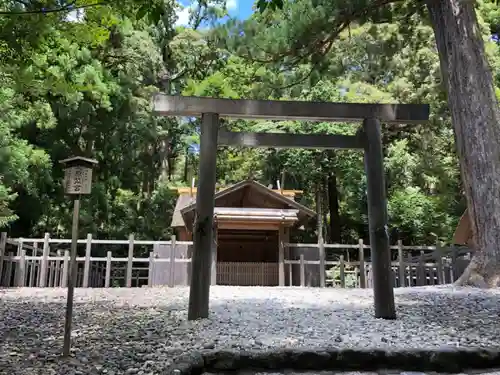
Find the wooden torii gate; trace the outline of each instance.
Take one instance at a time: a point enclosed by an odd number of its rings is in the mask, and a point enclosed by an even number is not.
[[[192,268],[188,312],[188,319],[192,320],[209,317],[209,289],[211,283],[214,202],[216,175],[216,159],[217,145],[275,148],[345,149],[357,149],[364,150],[365,168],[367,179],[369,234],[372,258],[375,318],[395,319],[396,315],[392,280],[386,192],[383,162],[383,154],[380,123],[421,123],[429,120],[429,105],[411,104],[364,104],[290,101],[248,100],[219,99],[200,97],[169,96],[159,93],[154,96],[154,113],[161,116],[201,116],[202,120],[201,126],[199,176],[196,203],[196,215],[193,235],[194,249],[192,257]],[[260,133],[251,133],[219,131],[219,117],[250,119],[325,121],[334,122],[362,122],[362,126],[354,136],[343,135]]]

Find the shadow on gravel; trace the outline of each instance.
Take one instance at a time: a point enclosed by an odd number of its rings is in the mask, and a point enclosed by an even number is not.
[[[452,294],[449,291],[436,289],[431,290],[423,288],[414,292],[400,293],[396,293],[397,310],[398,318],[402,320],[411,319],[416,320],[420,320],[423,327],[430,327],[433,323],[449,330],[453,329],[460,333],[460,336],[474,338],[481,334],[480,332],[486,329],[491,330],[492,326],[498,327],[494,322],[500,318],[500,295],[490,291],[468,289],[458,290]],[[496,349],[500,350],[500,346],[496,346]],[[484,325],[489,322],[489,327]],[[416,311],[419,315],[415,316]]]
[[[90,303],[75,303],[73,321],[72,358],[64,361],[61,357],[63,342],[65,303],[49,303],[14,301],[0,301],[0,374],[16,375],[21,374],[32,375],[39,374],[75,374],[74,370],[78,370],[82,374],[98,374],[105,370],[112,370],[111,374],[120,374],[129,369],[134,368],[149,361],[163,361],[161,367],[165,366],[165,361],[185,352],[180,348],[162,351],[163,356],[156,356],[157,347],[165,348],[171,345],[170,335],[180,325],[184,319],[173,316],[172,312],[183,310],[185,306],[176,304],[151,307],[123,306],[118,307],[106,302]],[[164,319],[168,319],[168,323],[161,324]],[[45,372],[52,368],[56,372]]]

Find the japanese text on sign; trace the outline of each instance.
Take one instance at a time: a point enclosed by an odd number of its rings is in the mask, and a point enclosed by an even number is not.
[[[91,188],[91,179],[92,169],[80,166],[76,166],[65,169],[65,190],[67,194],[90,194]]]

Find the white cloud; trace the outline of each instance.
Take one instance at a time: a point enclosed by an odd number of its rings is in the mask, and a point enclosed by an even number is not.
[[[227,9],[230,10],[234,10],[236,9],[238,5],[237,0],[227,0],[226,5]]]
[[[195,1],[191,5],[185,6],[179,3],[180,7],[178,11],[177,10],[177,14],[178,20],[177,18],[176,25],[179,26],[187,26],[189,22],[190,12],[196,5]],[[238,8],[238,0],[226,0],[226,6],[227,10],[232,11]],[[211,5],[209,0],[208,5]]]
[[[191,7],[184,7],[177,11],[177,18],[176,25],[179,26],[184,26],[188,25],[189,22],[190,12]]]
[[[66,21],[71,22],[82,22],[84,18],[85,13],[85,9],[81,8],[83,9],[78,9],[70,11],[67,15],[66,17]]]

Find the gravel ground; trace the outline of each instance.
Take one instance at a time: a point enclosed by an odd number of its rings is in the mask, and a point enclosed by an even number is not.
[[[389,348],[500,347],[500,328],[498,322],[500,311],[500,289],[485,291],[447,286],[395,289],[398,317],[397,321],[386,321],[373,318],[373,295],[371,290],[352,289],[235,287],[211,287],[211,314],[209,319],[193,322],[187,322],[188,288],[96,289],[75,289],[75,300],[73,330],[73,356],[68,360],[59,359],[62,346],[66,289],[28,288],[0,290],[0,374],[16,375],[57,374],[158,374],[177,356],[193,350],[214,349],[265,349],[273,347],[320,347],[363,348],[370,347]]]

